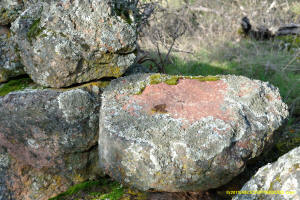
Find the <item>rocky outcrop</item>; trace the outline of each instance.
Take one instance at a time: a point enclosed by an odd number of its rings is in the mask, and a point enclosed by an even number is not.
[[[282,101],[277,88],[267,83],[240,76],[190,77],[171,76],[158,74],[139,74],[115,80],[106,88],[102,95],[102,105],[100,111],[99,147],[100,167],[108,174],[117,180],[130,186],[143,190],[152,190],[173,192],[178,191],[194,191],[205,190],[223,185],[242,172],[246,161],[259,155],[268,141],[272,137],[273,131],[279,127],[288,114],[287,107]]]
[[[0,189],[2,196],[1,200],[15,199],[30,200],[45,200],[67,190],[67,188],[73,184],[81,182],[91,178],[95,178],[100,171],[96,170],[98,161],[97,145],[98,133],[98,116],[100,103],[99,96],[101,92],[101,88],[96,84],[90,84],[89,86],[65,91],[45,90],[28,90],[10,93],[0,99],[0,181],[1,179]]]
[[[14,38],[19,47],[21,57],[26,71],[34,81],[44,86],[57,87],[63,87],[71,85],[75,83],[81,83],[105,77],[120,77],[130,65],[134,62],[135,56],[134,52],[136,48],[136,26],[132,17],[129,11],[129,6],[124,6],[127,1],[116,1],[106,0],[100,1],[94,0],[90,1],[68,0],[66,1],[50,1],[40,2],[33,4],[20,15],[12,24],[11,28],[14,33]]]
[[[298,147],[284,155],[279,158],[276,162],[267,164],[266,166],[260,168],[256,174],[245,184],[240,192],[241,193],[233,198],[233,200],[255,200],[262,199],[266,200],[277,199],[286,200],[291,199],[295,200],[300,198],[300,147]]]
[[[10,30],[6,27],[4,26],[0,26],[0,83],[5,82],[9,80],[9,78],[14,77],[25,74],[23,67],[22,63],[21,65],[20,57],[17,46],[12,42]]]

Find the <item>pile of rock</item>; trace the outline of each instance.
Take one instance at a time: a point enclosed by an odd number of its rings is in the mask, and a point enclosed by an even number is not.
[[[98,1],[78,1],[30,1],[5,0],[0,2],[0,82],[5,82],[16,76],[27,74],[37,83],[46,87],[62,88],[68,86],[73,86],[68,89],[62,89],[26,90],[12,93],[0,98],[0,200],[21,199],[48,199],[66,190],[70,186],[102,174],[98,168],[98,150],[97,145],[99,125],[99,109],[101,102],[100,97],[104,83],[97,80],[103,77],[120,77],[134,61],[136,46],[136,24],[132,15],[128,10],[132,8],[130,2],[125,0],[116,2],[110,0]],[[89,83],[76,88],[72,85],[89,82]],[[124,18],[123,13],[127,13]]]
[[[129,1],[119,1],[115,3],[111,0],[98,1],[94,0],[39,1],[10,1],[0,2],[0,25],[11,23],[10,29],[6,27],[1,27],[1,43],[0,72],[6,70],[6,75],[0,75],[1,81],[6,81],[11,77],[26,73],[38,84],[61,89],[34,89],[12,92],[0,98],[0,200],[45,200],[62,192],[72,185],[99,176],[105,173],[122,183],[146,191],[202,191],[222,186],[243,171],[247,161],[260,155],[276,129],[280,126],[288,114],[287,107],[281,100],[278,89],[267,83],[240,76],[221,76],[202,77],[172,76],[160,74],[137,74],[114,79],[106,89],[104,83],[98,80],[103,77],[120,77],[134,61],[136,45],[136,27],[135,20],[129,11]],[[66,90],[61,88],[67,86],[72,86]],[[89,83],[74,87],[85,82]]]

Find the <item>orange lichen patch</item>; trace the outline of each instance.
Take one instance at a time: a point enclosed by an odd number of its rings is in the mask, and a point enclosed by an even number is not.
[[[205,81],[201,82],[197,80],[189,79],[180,79],[176,85],[169,85],[165,83],[161,83],[147,86],[142,93],[142,94],[130,96],[128,104],[123,107],[123,109],[129,111],[130,113],[134,113],[135,104],[143,110],[150,114],[169,114],[171,117],[184,119],[192,123],[206,117],[210,116],[227,121],[231,120],[230,109],[221,109],[224,102],[224,95],[227,91],[227,83],[221,80],[215,81]],[[159,111],[154,113],[153,110]]]

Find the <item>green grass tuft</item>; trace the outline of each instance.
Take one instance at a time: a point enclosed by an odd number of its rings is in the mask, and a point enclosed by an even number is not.
[[[64,192],[53,198],[48,199],[51,200],[67,200],[80,199],[84,194],[84,199],[97,200],[117,200],[121,198],[124,194],[124,189],[122,185],[116,182],[112,181],[108,179],[99,179],[101,180],[89,181],[77,184],[71,187],[65,192]]]
[[[65,196],[73,195],[74,194],[80,191],[80,190],[84,190],[89,188],[95,185],[98,185],[102,183],[99,181],[88,181],[86,182],[80,183],[73,186],[69,188],[66,192],[62,193],[57,196],[53,198],[48,199],[51,200],[63,200]]]
[[[4,96],[10,92],[21,90],[22,90],[28,87],[33,81],[29,78],[21,78],[23,79],[14,80],[8,81],[10,82],[5,83],[0,86],[0,96]]]
[[[104,194],[101,195],[91,200],[119,200],[124,194],[124,188],[119,184],[115,182],[111,184],[111,189],[112,191],[108,193]]]

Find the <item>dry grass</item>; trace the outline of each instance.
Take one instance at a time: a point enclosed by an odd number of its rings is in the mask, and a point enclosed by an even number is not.
[[[171,56],[176,58],[171,65],[167,67],[166,72],[182,71],[197,74],[197,68],[188,65],[199,63],[205,63],[215,67],[224,69],[222,73],[229,73],[242,74],[252,78],[268,81],[279,87],[284,100],[289,104],[291,113],[295,113],[296,109],[299,116],[300,106],[299,87],[297,87],[300,83],[300,38],[291,45],[280,40],[270,41],[253,41],[241,37],[239,33],[241,17],[246,16],[251,20],[253,27],[261,26],[265,26],[274,31],[279,27],[286,24],[295,23],[300,24],[300,3],[296,0],[191,0],[157,0],[159,5],[163,5],[163,9],[157,10],[151,21],[151,26],[147,28],[143,37],[140,37],[139,43],[142,49],[151,52],[158,52],[154,44],[151,29],[168,27],[173,23],[171,19],[178,18],[186,23],[186,32],[184,36],[176,40]],[[161,52],[167,53],[170,43],[167,38],[160,42],[161,46]],[[200,69],[199,74],[204,73]],[[183,70],[178,68],[187,68]]]
[[[300,145],[300,54],[300,37],[296,38],[289,38],[288,40],[254,41],[243,37],[239,34],[240,22],[243,16],[248,16],[251,22],[254,27],[265,26],[273,31],[277,30],[281,26],[292,23],[300,24],[300,5],[299,0],[158,0],[159,4],[164,6],[165,10],[157,12],[152,18],[150,29],[160,23],[159,27],[163,27],[172,23],[164,15],[175,16],[186,23],[186,32],[184,36],[176,40],[171,56],[171,62],[166,68],[166,73],[172,74],[195,75],[237,74],[260,80],[267,81],[278,87],[284,102],[288,103],[290,115],[285,125],[276,133],[277,139],[275,137],[276,146],[271,148],[270,153],[263,157],[254,165],[250,165],[248,171],[241,175],[238,179],[244,182],[238,184],[235,179],[227,188],[234,187],[238,190],[246,180],[248,180],[258,168],[269,162],[275,161],[279,156]],[[155,59],[156,53],[156,48],[153,44],[153,37],[150,36],[151,30],[147,30],[143,36],[138,39],[142,50],[150,52]],[[198,194],[182,193],[177,195],[182,199],[198,199]],[[164,39],[165,44],[161,44],[163,54],[167,53],[170,42]],[[210,191],[208,196],[213,195],[226,190],[226,186],[218,190]],[[219,199],[230,199],[230,197],[221,195]],[[213,199],[218,198],[214,196]]]

